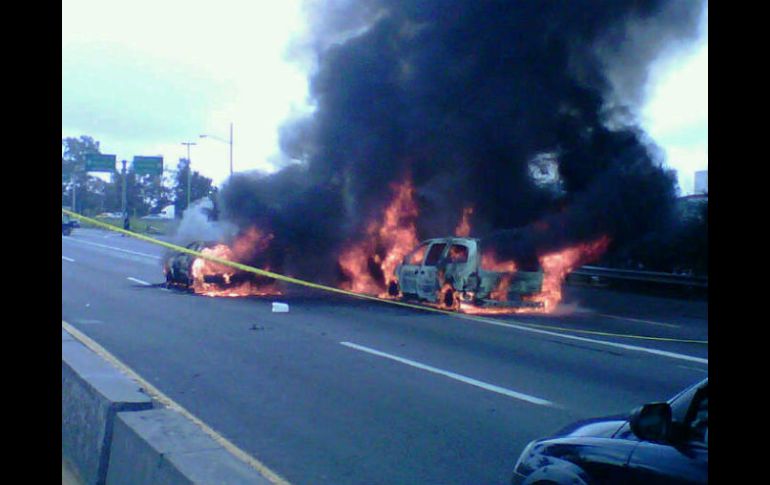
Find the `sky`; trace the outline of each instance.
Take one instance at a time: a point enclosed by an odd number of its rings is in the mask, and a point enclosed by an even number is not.
[[[90,136],[100,142],[101,151],[129,161],[136,155],[163,155],[165,168],[175,169],[179,159],[188,157],[185,142],[197,143],[189,148],[193,168],[220,185],[229,177],[229,128],[233,125],[233,170],[273,170],[279,153],[277,127],[293,113],[310,111],[307,89],[308,76],[301,66],[286,59],[285,53],[290,40],[304,31],[304,18],[300,0],[266,2],[250,0],[222,0],[215,2],[168,0],[158,1],[62,0],[62,137]],[[638,115],[643,127],[666,154],[667,165],[677,170],[681,194],[693,193],[693,172],[708,169],[708,34],[706,14],[700,40],[685,50],[665,56],[652,66],[647,87],[647,100]]]

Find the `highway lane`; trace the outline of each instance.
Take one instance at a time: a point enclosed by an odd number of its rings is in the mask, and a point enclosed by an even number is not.
[[[143,285],[162,281],[159,257],[164,249],[128,238],[103,237],[100,231],[81,230],[62,240],[62,317],[90,336],[145,378],[233,442],[294,483],[507,483],[517,455],[529,440],[550,433],[576,419],[624,412],[645,401],[664,399],[707,373],[707,365],[607,346],[350,299],[306,293],[285,299],[292,307],[287,315],[270,312],[271,299],[212,299]],[[681,316],[652,315],[673,326],[669,327],[611,317],[597,317],[595,312],[575,316],[518,318],[523,320],[588,329],[628,328],[685,335],[707,335],[707,321]],[[707,347],[656,342],[632,343],[707,358]],[[523,400],[523,396],[549,401],[546,405]],[[518,397],[496,391],[492,386],[523,395]],[[489,387],[470,384],[472,378]]]

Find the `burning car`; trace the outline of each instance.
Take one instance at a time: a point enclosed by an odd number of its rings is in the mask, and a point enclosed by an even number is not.
[[[258,275],[213,262],[195,255],[180,251],[167,256],[163,266],[167,287],[180,287],[209,296],[241,296],[267,294],[274,294],[274,280]],[[186,246],[187,249],[227,260],[236,261],[227,245],[216,242],[194,241]]]
[[[183,286],[188,288],[192,288],[194,281],[192,266],[197,256],[182,252],[176,252],[166,258],[163,268],[167,285]],[[200,241],[196,241],[187,245],[186,249],[200,252],[203,248],[212,247],[217,243],[208,243]]]
[[[542,302],[527,299],[541,292],[543,281],[543,269],[539,266],[524,270],[516,268],[513,262],[498,265],[492,257],[482,254],[480,240],[466,237],[448,237],[425,240],[421,243],[395,268],[395,280],[390,282],[388,292],[391,297],[424,300],[451,308],[466,304],[482,307],[492,307],[537,308],[542,306]]]

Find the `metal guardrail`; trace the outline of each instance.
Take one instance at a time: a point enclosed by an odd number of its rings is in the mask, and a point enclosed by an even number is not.
[[[637,281],[680,285],[694,287],[708,288],[708,277],[702,277],[660,272],[618,269],[592,266],[583,266],[569,274],[572,275],[603,278],[610,279],[619,279]]]

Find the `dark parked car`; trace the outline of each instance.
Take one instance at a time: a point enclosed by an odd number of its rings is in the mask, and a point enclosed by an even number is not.
[[[683,391],[667,402],[648,403],[634,410],[628,418],[599,418],[579,422],[569,426],[552,437],[533,441],[524,450],[514,468],[513,484],[565,484],[586,485],[611,484],[707,484],[708,477],[708,377]]]
[[[62,213],[62,235],[70,235],[74,227],[79,227],[78,223],[67,215]]]

